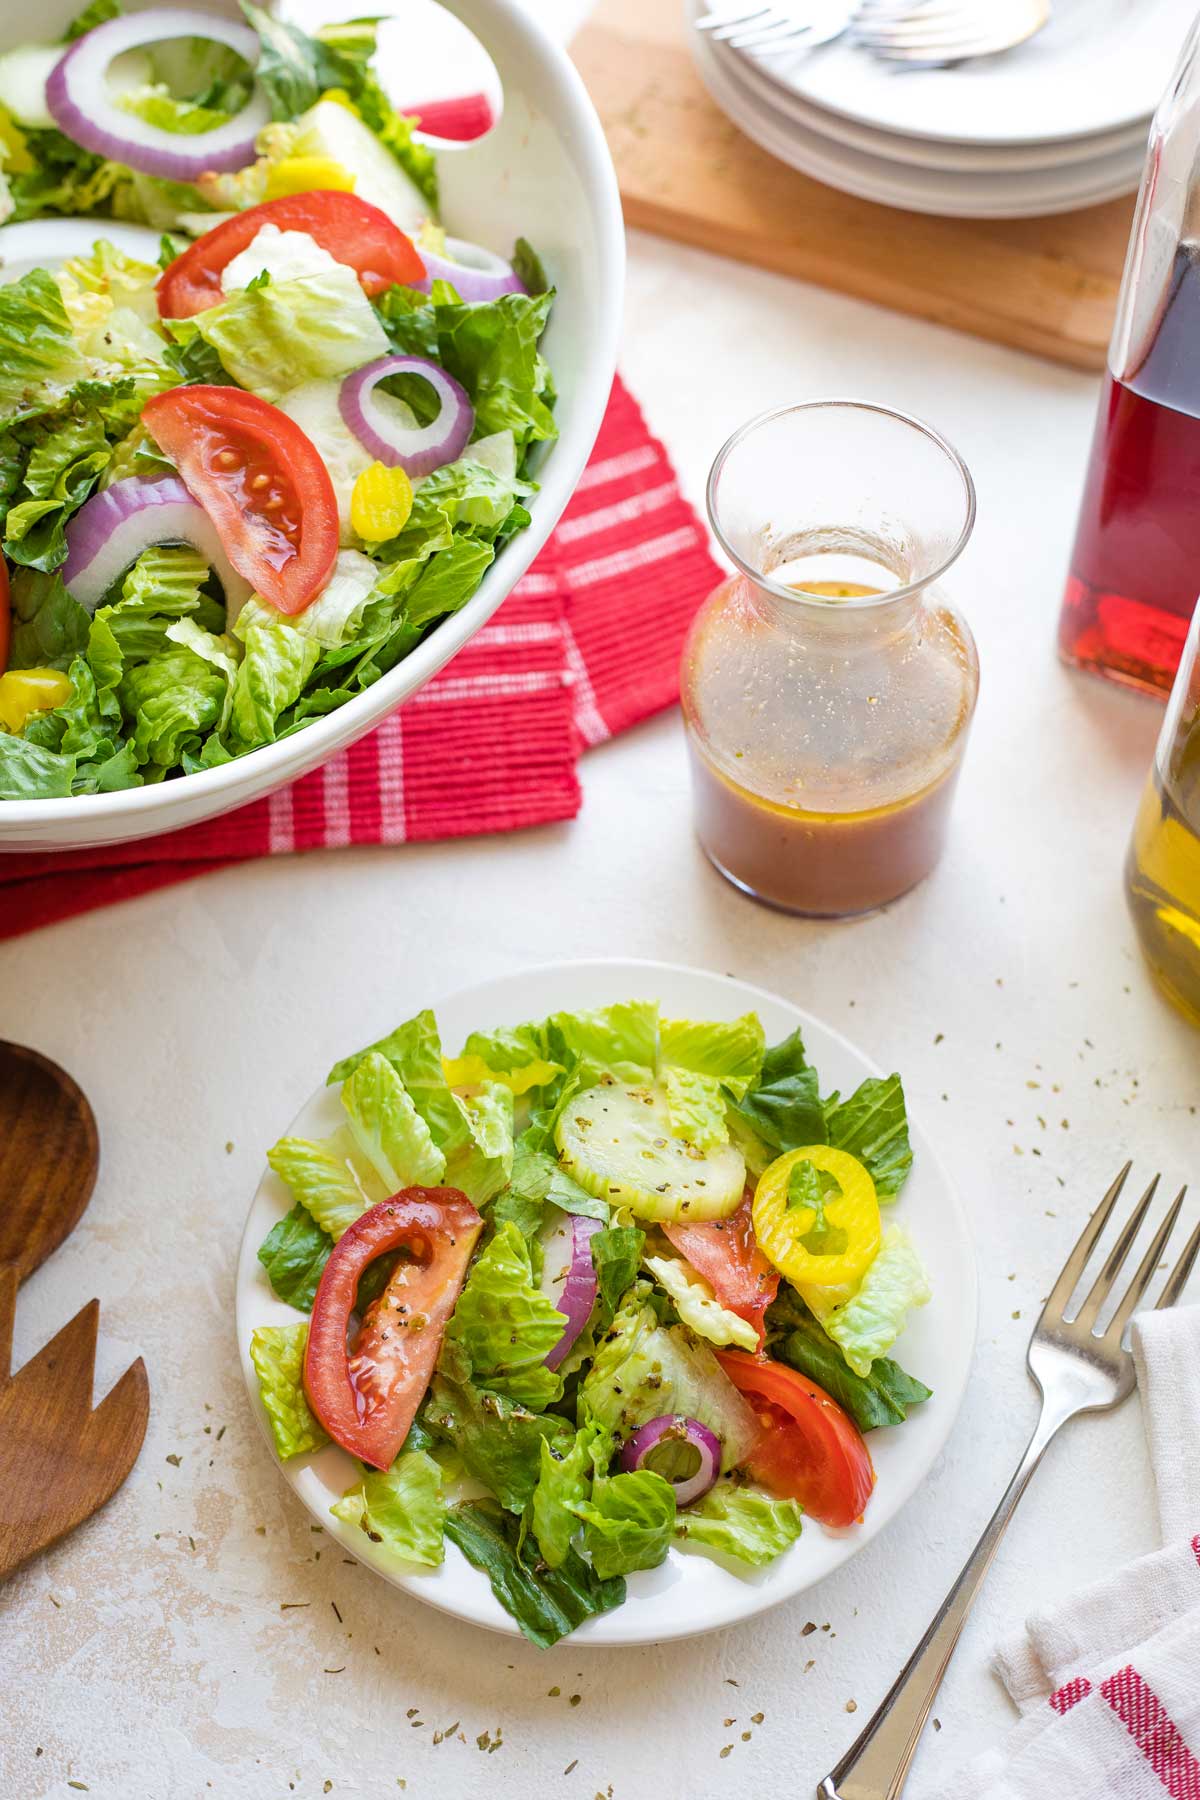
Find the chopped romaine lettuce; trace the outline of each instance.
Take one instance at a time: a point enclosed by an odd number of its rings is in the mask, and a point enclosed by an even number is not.
[[[785,1285],[768,1316],[771,1355],[809,1377],[847,1411],[862,1431],[903,1423],[910,1408],[930,1398],[931,1390],[887,1357],[876,1357],[866,1377],[853,1372],[842,1351],[796,1294]]]
[[[726,1117],[725,1099],[720,1082],[714,1077],[667,1065],[661,1074],[672,1132],[703,1152],[728,1143],[730,1135]]]
[[[525,1636],[539,1648],[548,1648],[589,1618],[623,1603],[626,1590],[623,1578],[602,1579],[574,1549],[568,1549],[562,1562],[555,1568],[537,1566],[521,1552],[521,1523],[492,1503],[477,1500],[450,1508],[446,1521],[446,1533],[474,1565],[487,1574],[496,1598],[517,1622]]]
[[[593,1233],[590,1243],[592,1258],[597,1277],[601,1315],[606,1322],[611,1321],[637,1277],[645,1244],[645,1234],[638,1226],[629,1224],[614,1224]]]
[[[551,1413],[535,1413],[509,1398],[439,1374],[435,1374],[422,1416],[426,1428],[453,1445],[461,1455],[465,1471],[494,1494],[503,1507],[521,1514],[531,1499],[540,1475],[540,1442],[547,1441],[553,1449],[564,1455],[575,1437],[568,1420]]]
[[[365,1211],[397,1189],[381,1183],[376,1172],[357,1155],[355,1143],[349,1131],[343,1131],[319,1142],[285,1136],[268,1153],[268,1163],[289,1189],[293,1199],[302,1206],[324,1233],[335,1242]],[[272,1274],[272,1285],[279,1289]]]
[[[591,1488],[591,1497],[574,1503],[573,1510],[584,1523],[584,1546],[598,1575],[605,1579],[659,1566],[668,1552],[676,1518],[676,1501],[673,1486],[653,1470],[642,1469],[609,1476],[597,1472]]]
[[[697,1022],[685,1020],[662,1020],[660,1026],[660,1047],[663,1063],[700,1075],[719,1079],[734,1096],[740,1098],[758,1078],[764,1058],[764,1032],[757,1015],[750,1012],[731,1022]]]
[[[718,1481],[701,1499],[679,1513],[674,1533],[681,1540],[729,1555],[758,1567],[768,1563],[789,1548],[801,1535],[804,1511],[796,1500],[774,1498],[761,1490],[738,1484],[728,1478]]]
[[[251,1359],[258,1377],[260,1395],[269,1420],[277,1452],[283,1459],[317,1450],[329,1442],[328,1436],[312,1414],[303,1389],[302,1370],[308,1330],[306,1323],[293,1325],[260,1327],[253,1332],[250,1347]]]
[[[72,385],[88,373],[86,362],[75,340],[57,281],[44,269],[35,269],[15,281],[0,286],[0,430],[65,399]]]
[[[447,1507],[443,1486],[443,1471],[435,1458],[423,1450],[406,1447],[386,1473],[365,1468],[362,1479],[329,1509],[334,1516],[345,1523],[358,1526],[372,1542],[381,1544],[398,1558],[437,1567],[444,1558],[443,1533]]]
[[[259,1248],[258,1259],[265,1269],[273,1291],[279,1299],[305,1312],[311,1311],[318,1284],[333,1245],[333,1237],[318,1224],[305,1205],[298,1201],[284,1218],[278,1221]]]
[[[908,1122],[902,1083],[898,1073],[884,1078],[868,1078],[844,1102],[836,1092],[823,1102],[829,1143],[858,1157],[871,1173],[879,1200],[892,1199],[901,1189],[911,1168],[913,1159],[908,1132]]]
[[[446,1158],[434,1143],[429,1127],[418,1111],[393,1065],[377,1051],[364,1057],[343,1085],[341,1097],[357,1144],[375,1170],[388,1196],[410,1186],[436,1186],[445,1174]]]
[[[321,272],[244,288],[175,328],[186,339],[197,333],[217,354],[226,372],[243,387],[272,402],[306,381],[339,377],[388,351],[388,339],[353,270],[330,259],[332,266]]]
[[[759,1427],[752,1409],[725,1375],[709,1348],[684,1326],[663,1327],[648,1300],[650,1284],[639,1284],[626,1300],[600,1345],[580,1388],[580,1420],[595,1419],[612,1434],[624,1439],[649,1420],[670,1413],[697,1419],[714,1433],[722,1444],[722,1467],[727,1469],[743,1461],[759,1438]]]
[[[474,1263],[446,1329],[443,1357],[460,1350],[465,1363],[454,1374],[539,1412],[560,1396],[562,1380],[545,1366],[545,1359],[563,1336],[564,1319],[534,1281],[529,1248],[517,1225],[508,1221],[498,1226],[490,1242]]]
[[[876,1358],[885,1355],[902,1332],[909,1309],[925,1305],[932,1295],[927,1276],[905,1229],[894,1225],[886,1232],[880,1250],[866,1272],[856,1293],[821,1322],[829,1336],[840,1346],[852,1371],[866,1378]]]
[[[543,1561],[551,1568],[557,1568],[566,1558],[572,1539],[580,1527],[575,1509],[590,1493],[594,1470],[593,1445],[602,1434],[594,1424],[581,1429],[565,1453],[557,1453],[545,1439],[541,1444],[539,1477],[530,1502],[529,1521]]]

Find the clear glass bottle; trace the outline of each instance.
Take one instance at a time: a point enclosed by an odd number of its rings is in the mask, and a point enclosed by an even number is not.
[[[1161,988],[1187,1018],[1200,1027],[1200,606],[1195,612],[1157,747],[1155,759],[1139,808],[1126,864],[1126,893],[1142,950]]]
[[[1200,582],[1200,180],[1200,18],[1185,43],[1178,68],[1154,118],[1120,294],[1060,622],[1059,647],[1065,660],[1143,690],[1167,694],[1179,663]]]
[[[700,842],[715,866],[745,892],[779,907],[812,916],[846,916],[879,907],[918,883],[937,862],[978,688],[978,659],[969,627],[934,585],[961,553],[973,526],[976,496],[968,469],[954,450],[927,425],[884,407],[849,401],[815,401],[779,409],[752,420],[728,441],[714,463],[708,486],[709,519],[736,572],[701,607],[683,651],[681,685]]]

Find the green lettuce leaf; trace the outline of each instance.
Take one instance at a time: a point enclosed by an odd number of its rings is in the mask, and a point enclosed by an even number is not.
[[[667,1065],[661,1073],[673,1133],[704,1152],[729,1142],[730,1134],[726,1118],[726,1105],[721,1083],[714,1077]]]
[[[458,1347],[466,1361],[462,1376],[538,1412],[558,1397],[562,1387],[560,1377],[545,1367],[545,1358],[561,1339],[565,1322],[548,1297],[535,1285],[528,1245],[515,1223],[502,1223],[472,1267],[445,1331],[445,1346]]]
[[[333,1237],[317,1223],[304,1204],[297,1202],[285,1217],[276,1223],[258,1250],[258,1259],[264,1268],[276,1297],[300,1311],[311,1312],[319,1282],[333,1245]]]
[[[594,1471],[593,1447],[601,1433],[595,1425],[581,1428],[565,1453],[556,1453],[545,1439],[541,1444],[539,1477],[529,1506],[529,1523],[543,1560],[549,1568],[558,1568],[566,1558],[572,1540],[580,1526],[574,1508],[586,1499],[590,1491]]]
[[[610,1213],[607,1203],[590,1195],[545,1151],[531,1149],[523,1142],[517,1146],[513,1162],[509,1193],[539,1209],[548,1201],[566,1212],[607,1220]]]
[[[536,1413],[502,1395],[475,1388],[471,1383],[452,1380],[441,1373],[435,1375],[421,1416],[425,1427],[457,1448],[466,1472],[488,1489],[511,1512],[522,1513],[532,1497],[540,1475],[540,1447],[543,1440],[562,1455],[570,1447],[575,1435],[568,1421],[556,1415]]]
[[[91,414],[69,419],[47,431],[31,452],[25,465],[22,485],[6,516],[4,549],[10,560],[46,571],[56,569],[66,558],[65,523],[91,493],[112,455],[100,417]]]
[[[676,1518],[676,1496],[670,1483],[652,1470],[644,1469],[608,1476],[597,1473],[590,1498],[575,1503],[573,1510],[584,1523],[584,1545],[600,1578],[607,1579],[658,1566],[668,1553]]]
[[[645,1245],[645,1233],[636,1225],[611,1225],[593,1234],[591,1241],[591,1254],[597,1277],[600,1307],[604,1318],[610,1321],[618,1310],[626,1294],[636,1280]]]
[[[345,1081],[365,1057],[375,1051],[391,1062],[438,1146],[448,1158],[466,1144],[470,1134],[465,1114],[445,1080],[440,1037],[434,1013],[427,1008],[377,1042],[337,1063],[327,1077],[327,1084]]]
[[[771,1355],[812,1380],[842,1406],[863,1432],[904,1422],[910,1409],[931,1397],[931,1390],[885,1355],[875,1358],[866,1377],[852,1371],[841,1350],[793,1290],[785,1287],[768,1315]]]
[[[178,766],[185,744],[198,744],[200,737],[218,721],[225,701],[227,681],[223,673],[185,647],[175,647],[144,663],[125,669],[119,691],[122,710],[132,722],[132,740],[140,765],[152,764],[164,772]]]
[[[438,1186],[446,1172],[446,1160],[391,1062],[376,1051],[363,1058],[343,1085],[341,1097],[355,1140],[383,1183],[385,1197],[410,1186]]]
[[[0,286],[0,430],[26,415],[44,411],[48,400],[62,400],[73,383],[87,375],[86,363],[76,343],[60,291],[54,277],[45,269],[35,269],[15,281]]]
[[[91,623],[88,613],[67,592],[59,576],[20,568],[14,572],[11,584],[13,624],[9,663],[12,668],[51,667],[66,670],[75,656],[86,648]]]
[[[459,1097],[468,1124],[469,1138],[453,1155],[448,1167],[447,1179],[466,1193],[476,1206],[484,1206],[507,1187],[513,1170],[515,1149],[513,1136],[514,1102],[511,1090],[501,1084],[489,1083],[473,1093]]]
[[[738,1098],[759,1079],[764,1055],[764,1037],[762,1025],[756,1014],[748,1013],[731,1022],[699,1022],[684,1020],[662,1020],[660,1027],[660,1049],[663,1063],[698,1075],[717,1078]]]
[[[679,1414],[696,1419],[710,1429],[722,1444],[722,1466],[726,1469],[742,1461],[760,1436],[753,1410],[733,1386],[707,1346],[684,1326],[662,1327],[649,1300],[649,1284],[638,1284],[625,1300],[580,1386],[579,1404],[581,1421],[596,1419],[611,1435],[625,1439],[643,1424],[664,1414]]]
[[[318,1278],[331,1246],[365,1211],[397,1190],[380,1182],[373,1169],[362,1166],[349,1132],[342,1132],[319,1142],[285,1136],[267,1152],[269,1166],[284,1182],[296,1202],[304,1209],[330,1243],[320,1245],[312,1239],[312,1261],[319,1259]],[[259,1251],[278,1293],[279,1285],[268,1261]]]
[[[548,1063],[545,1026],[540,1024],[526,1023],[515,1027],[501,1028],[488,1032],[471,1032],[463,1047],[461,1057],[479,1057],[494,1073],[513,1073],[535,1065]]]
[[[844,1102],[836,1092],[823,1103],[829,1143],[856,1156],[870,1171],[880,1200],[893,1198],[903,1186],[913,1163],[903,1086],[899,1075],[894,1073],[886,1078],[868,1078]]]
[[[732,1110],[736,1118],[776,1155],[802,1146],[827,1142],[826,1120],[820,1099],[818,1073],[808,1062],[799,1027],[787,1039],[765,1051],[759,1078]]]
[[[229,726],[230,747],[236,751],[251,749],[275,740],[278,716],[297,699],[320,657],[319,645],[291,628],[271,628],[258,626],[249,628],[245,637],[245,655],[234,687]]]
[[[658,1008],[655,1002],[629,1001],[594,1010],[553,1014],[546,1022],[547,1041],[554,1059],[569,1066],[582,1061],[595,1070],[612,1072],[620,1080],[636,1081],[653,1075],[658,1063]]]
[[[260,1327],[252,1333],[250,1348],[251,1359],[258,1378],[260,1395],[269,1420],[277,1452],[282,1459],[318,1450],[330,1440],[310,1410],[303,1390],[302,1371],[308,1331],[307,1323],[293,1325]]]
[[[797,1501],[773,1498],[763,1491],[725,1479],[718,1481],[699,1501],[680,1512],[674,1534],[681,1540],[737,1558],[754,1566],[766,1565],[790,1547],[802,1534],[803,1510]]]
[[[243,387],[272,402],[309,379],[340,377],[388,351],[388,339],[353,270],[342,264],[322,272],[236,291],[218,304],[183,322],[176,334],[186,340],[197,334],[217,353],[226,372]]]
[[[444,1557],[443,1536],[446,1511],[442,1468],[426,1451],[406,1447],[387,1472],[365,1469],[361,1480],[330,1508],[332,1514],[345,1523],[358,1526],[372,1542],[381,1544],[399,1558],[431,1566],[440,1565]]]
[[[626,1583],[619,1577],[603,1580],[574,1550],[570,1550],[557,1568],[536,1568],[520,1553],[521,1523],[489,1502],[467,1502],[450,1509],[446,1522],[446,1533],[473,1565],[488,1575],[495,1596],[533,1644],[547,1649],[589,1618],[623,1603]]]
[[[840,1346],[852,1371],[866,1378],[875,1360],[887,1352],[902,1332],[909,1309],[925,1305],[931,1296],[929,1281],[906,1230],[894,1225],[886,1232],[879,1252],[867,1270],[856,1293],[823,1321],[826,1332]]]
[[[70,797],[75,769],[75,759],[41,747],[21,737],[14,737],[0,731],[0,800],[23,800]]]

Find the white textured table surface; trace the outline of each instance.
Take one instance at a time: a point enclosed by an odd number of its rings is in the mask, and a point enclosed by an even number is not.
[[[1007,1479],[1035,1415],[1022,1361],[1031,1319],[1082,1217],[1126,1153],[1176,1180],[1197,1173],[1198,1039],[1155,995],[1142,971],[1119,889],[1124,843],[1161,714],[1156,706],[1062,671],[1053,655],[1054,625],[1094,403],[1093,382],[922,324],[650,240],[633,241],[624,371],[698,501],[709,457],[737,422],[786,396],[849,392],[928,415],[963,451],[978,477],[981,518],[955,585],[980,638],[983,690],[946,862],[926,886],[884,914],[846,926],[808,925],[760,909],[721,882],[694,847],[679,722],[666,716],[585,759],[585,809],[574,824],[494,841],[330,854],[245,867],[0,946],[0,1031],[62,1059],[92,1096],[104,1139],[101,1181],[81,1228],[21,1295],[16,1356],[21,1361],[94,1292],[102,1296],[104,1381],[137,1349],[148,1359],[154,1412],[138,1469],[107,1510],[0,1594],[0,1794],[17,1800],[87,1791],[120,1800],[338,1795],[659,1800],[807,1795],[862,1723],[933,1610]],[[913,1103],[937,1136],[975,1224],[982,1281],[981,1341],[966,1405],[944,1457],[907,1513],[834,1580],[750,1626],[658,1650],[544,1653],[452,1623],[342,1561],[285,1491],[249,1413],[234,1355],[231,1297],[238,1236],[265,1150],[335,1056],[453,987],[539,960],[609,954],[684,960],[767,984],[823,1016],[903,1074]],[[1152,1545],[1154,1510],[1136,1402],[1115,1416],[1076,1425],[1052,1452],[1019,1513],[947,1680],[911,1786],[1006,1726],[1009,1711],[987,1668],[988,1646],[1030,1609]]]

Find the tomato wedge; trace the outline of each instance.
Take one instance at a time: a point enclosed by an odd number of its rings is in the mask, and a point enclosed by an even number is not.
[[[425,265],[416,248],[380,208],[347,192],[325,189],[285,196],[250,208],[218,224],[195,241],[165,269],[156,286],[159,316],[174,319],[188,318],[222,301],[221,275],[230,261],[250,245],[263,225],[306,233],[335,259],[354,269],[366,294],[374,296],[393,285],[411,285],[425,278]]]
[[[799,1500],[806,1512],[823,1524],[842,1528],[860,1519],[875,1484],[875,1475],[866,1442],[849,1416],[820,1388],[785,1365],[734,1350],[716,1350],[715,1354],[726,1374],[754,1406],[764,1428],[764,1435],[745,1465],[750,1474],[778,1496]]]
[[[143,407],[142,420],[162,450],[175,462],[185,486],[213,520],[232,565],[261,595],[284,614],[297,615],[323,590],[332,572],[339,544],[337,503],[329,473],[315,445],[287,415],[257,396],[228,386],[198,385],[175,388],[152,397]]]
[[[765,1338],[763,1315],[776,1297],[780,1278],[758,1247],[751,1220],[751,1200],[748,1195],[735,1213],[726,1219],[694,1224],[663,1224],[665,1235],[712,1288],[718,1303],[755,1326],[761,1345]]]
[[[386,1471],[399,1453],[430,1380],[448,1318],[456,1302],[483,1219],[458,1189],[409,1188],[365,1212],[340,1238],[327,1261],[313,1305],[304,1363],[304,1387],[312,1410],[335,1442],[372,1467]],[[360,1276],[376,1257],[403,1247],[411,1259],[400,1261],[383,1292],[367,1310],[349,1351],[347,1336]]]
[[[11,637],[11,609],[9,576],[6,561],[0,555],[0,676],[4,673],[7,666]]]

